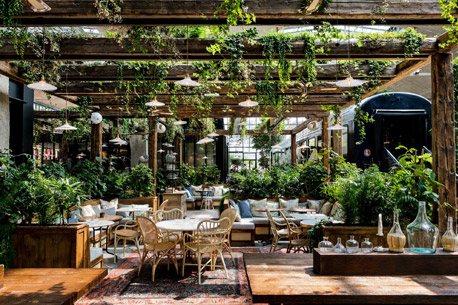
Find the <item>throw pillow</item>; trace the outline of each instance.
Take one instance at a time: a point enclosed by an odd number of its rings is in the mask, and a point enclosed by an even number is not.
[[[239,199],[238,204],[240,210],[240,214],[241,218],[252,218],[253,216],[251,213],[250,209],[250,205],[248,200],[240,200]]]
[[[315,209],[316,211],[316,213],[320,213],[321,208],[324,202],[321,200],[308,200],[307,204],[310,209]]]
[[[110,201],[100,200],[102,209],[106,209],[113,208],[117,209],[118,207],[118,198],[115,198]]]
[[[125,218],[130,216],[130,213],[128,212],[118,212],[117,210],[116,214]],[[130,206],[131,205],[126,205],[120,204],[119,203],[118,208],[125,208],[125,207],[129,208]]]
[[[87,205],[85,206],[81,206],[81,215],[84,217],[95,217],[96,215],[95,211],[94,210],[91,205]]]
[[[236,222],[240,222],[241,221],[240,210],[239,206],[231,199],[229,199],[229,202],[231,206],[235,209],[236,209],[237,212],[235,220]]]
[[[201,193],[195,191],[197,190],[201,190],[202,188],[202,186],[200,185],[198,186],[191,186],[191,194],[195,197],[200,197]]]
[[[332,209],[333,208],[333,204],[330,202],[326,202],[321,208],[320,213],[325,215],[329,216]]]
[[[285,200],[280,198],[280,210],[281,208],[286,217],[290,217],[289,210],[293,208],[297,208],[299,205],[299,199],[293,199]]]
[[[213,187],[214,191],[214,196],[218,196],[219,197],[223,196],[223,186],[217,186]]]
[[[274,201],[267,201],[266,206],[267,208],[272,209],[279,209],[279,203]],[[271,215],[274,217],[279,217],[279,212],[275,211],[271,211]],[[265,214],[265,217],[267,217],[267,211]]]
[[[101,205],[100,204],[92,206],[93,209],[95,213],[96,217],[100,217],[101,209]]]
[[[345,219],[345,215],[343,207],[339,202],[335,202],[330,212],[329,216],[333,218],[334,218],[334,220],[344,221]]]
[[[254,217],[267,217],[266,212],[258,211],[257,210],[261,209],[265,209],[268,207],[267,204],[267,199],[257,200],[255,200],[249,199],[249,201],[251,213],[253,216]]]

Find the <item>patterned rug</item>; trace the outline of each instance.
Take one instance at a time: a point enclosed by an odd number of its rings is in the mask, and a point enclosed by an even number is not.
[[[150,265],[144,265],[139,277],[136,273],[139,262],[138,254],[132,254],[106,277],[103,281],[86,294],[77,304],[81,305],[124,304],[248,304],[252,303],[251,295],[243,262],[243,253],[257,253],[263,251],[258,248],[234,248],[233,253],[235,261],[235,266],[233,265],[229,255],[224,255],[229,277],[226,279],[224,269],[218,268],[214,271],[206,270],[202,275],[202,284],[198,286],[197,266],[187,266],[185,270],[185,276],[181,278],[181,265],[179,261],[179,275],[176,274],[174,266],[171,265],[169,272],[166,265],[159,265],[156,271],[155,282],[150,279],[152,274]],[[221,264],[220,258],[216,264]]]

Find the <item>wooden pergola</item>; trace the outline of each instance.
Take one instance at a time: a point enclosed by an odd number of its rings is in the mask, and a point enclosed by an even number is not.
[[[380,77],[381,84],[378,88],[365,93],[363,99],[391,85],[427,65],[431,63],[432,95],[432,139],[433,165],[440,187],[439,223],[441,232],[445,232],[446,216],[456,216],[455,137],[455,111],[453,85],[452,56],[450,52],[457,46],[441,48],[440,44],[448,39],[447,33],[437,38],[429,38],[424,41],[418,53],[406,59],[402,42],[392,41],[379,48],[356,46],[354,41],[332,41],[326,54],[316,53],[316,60],[353,59],[399,60],[397,64],[387,67]],[[298,13],[304,0],[246,0],[247,9],[256,15],[256,25],[321,25],[323,21],[340,25],[366,25],[383,20],[383,25],[441,25],[446,23],[436,0],[390,1],[387,7],[384,0],[337,0],[330,4],[326,12],[308,14]],[[46,50],[47,60],[66,61],[152,61],[179,60],[187,52],[190,61],[215,61],[228,59],[226,54],[211,55],[206,48],[216,41],[210,39],[189,39],[188,48],[184,39],[174,40],[179,56],[169,54],[166,49],[153,53],[132,52],[123,47],[113,38],[94,38],[90,39],[68,38],[60,41],[60,51],[56,53]],[[125,0],[122,11],[123,21],[117,27],[168,25],[210,25],[226,23],[224,14],[215,19],[214,14],[218,1],[202,0],[183,0],[139,1]],[[67,90],[60,88],[55,95],[77,103],[77,96],[92,96],[94,106],[105,118],[135,117],[139,114],[133,108],[127,113],[125,105],[117,100],[127,93],[116,86],[118,66],[112,64],[94,65],[80,64],[73,67],[68,74],[69,85]],[[317,70],[317,83],[306,92],[307,99],[303,99],[304,89],[292,83],[282,94],[290,97],[294,103],[287,107],[283,117],[304,117],[322,120],[324,148],[330,148],[327,113],[322,110],[322,105],[338,105],[346,107],[354,103],[344,90],[330,83],[344,76],[337,65],[323,64]],[[74,5],[74,1],[46,0],[52,8],[50,12],[38,14],[28,10],[16,19],[22,26],[85,26],[108,25],[107,21],[98,19],[92,0],[83,0]],[[238,102],[256,94],[256,88],[252,83],[235,98],[228,97],[227,76],[222,75],[215,89],[221,96],[215,97],[209,118],[262,116],[275,117],[274,111],[254,111],[238,106]],[[18,81],[26,83],[17,67],[4,62],[16,60],[36,61],[40,59],[30,49],[26,49],[23,56],[17,54],[12,44],[6,43],[0,50],[0,72]],[[154,115],[149,117],[149,164],[155,173],[157,167],[157,133]],[[171,67],[165,81],[171,83],[195,72],[190,64],[179,63]],[[102,130],[100,125],[93,125],[91,156],[100,156],[102,152]],[[244,60],[263,60],[262,46],[245,44]],[[302,60],[304,56],[304,41],[292,41],[292,51],[285,56],[289,60]],[[307,127],[307,121],[292,130],[282,132],[291,135],[293,165],[296,159],[296,135]],[[177,114],[180,118],[196,118],[195,107],[179,102]],[[156,97],[167,105],[158,108],[161,117],[173,117],[168,110],[172,93],[166,92]],[[60,113],[45,111],[35,111],[35,118],[46,118],[59,117]],[[123,67],[123,81],[134,80],[134,71]],[[253,67],[256,79],[262,79],[265,73],[263,65]],[[368,67],[364,65],[358,68],[359,77],[367,77]],[[385,9],[382,15],[373,14],[381,6]],[[69,113],[70,118],[78,117],[78,113]],[[150,92],[139,92],[135,95],[148,95]],[[228,131],[218,130],[218,134],[225,135]],[[278,75],[274,72],[273,81],[278,80]],[[293,72],[290,78],[294,79],[298,76]],[[227,105],[233,111],[227,112]],[[150,73],[155,74],[152,67]]]

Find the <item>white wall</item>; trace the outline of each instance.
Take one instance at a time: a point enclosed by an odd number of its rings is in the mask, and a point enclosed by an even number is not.
[[[0,150],[9,149],[10,124],[9,101],[9,78],[8,78],[0,74]]]

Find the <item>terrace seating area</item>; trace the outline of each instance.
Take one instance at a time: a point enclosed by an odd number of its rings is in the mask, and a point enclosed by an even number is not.
[[[54,0],[0,0],[0,250],[0,304],[360,304],[458,304],[457,163],[458,41],[458,0],[358,0],[238,0],[163,0],[159,1],[107,0],[60,1]]]

